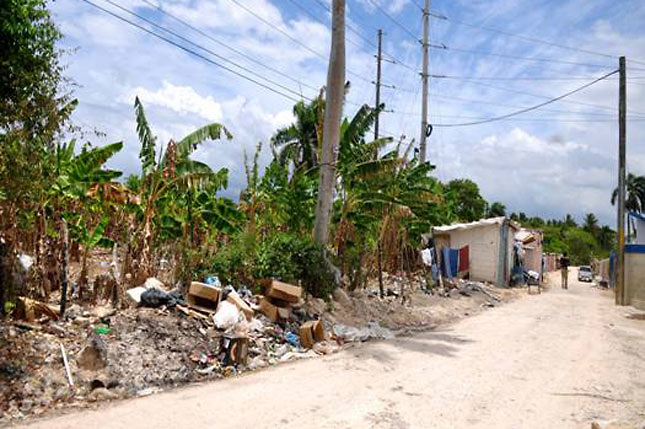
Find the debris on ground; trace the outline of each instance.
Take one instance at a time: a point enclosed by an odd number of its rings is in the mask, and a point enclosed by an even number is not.
[[[189,306],[195,309],[206,312],[213,312],[217,309],[222,291],[219,280],[216,282],[210,277],[211,283],[201,283],[195,281],[191,282],[186,298],[186,301]]]
[[[384,275],[386,289],[393,292],[381,299],[376,285],[349,293],[338,288],[330,302],[304,295],[302,287],[273,280],[263,282],[263,295],[253,295],[247,286],[223,286],[217,277],[207,277],[204,282],[191,282],[184,297],[155,278],[149,278],[145,283],[126,292],[134,307],[117,310],[106,302],[91,306],[74,301],[69,303],[64,317],[59,317],[58,305],[22,298],[14,321],[0,325],[0,421],[42,414],[56,409],[121,398],[146,395],[191,382],[229,377],[290,361],[335,353],[347,343],[393,338],[394,332],[404,328],[427,327],[508,299],[512,293],[483,283],[458,280],[447,294],[426,293],[418,280],[407,294],[412,300],[404,305],[399,291],[410,285],[410,278]]]

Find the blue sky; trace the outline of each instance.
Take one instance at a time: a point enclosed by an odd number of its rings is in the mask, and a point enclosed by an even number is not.
[[[557,1],[499,0],[432,0],[432,9],[449,19],[430,18],[430,41],[450,49],[430,49],[430,73],[458,78],[432,78],[430,84],[430,122],[436,124],[460,123],[502,115],[565,93],[617,68],[617,55],[628,56],[628,170],[645,175],[645,96],[645,42],[645,7],[641,0],[561,0]],[[55,19],[65,35],[61,46],[75,50],[65,58],[68,74],[78,86],[75,91],[80,104],[72,119],[87,131],[98,129],[104,136],[87,135],[94,145],[124,140],[124,149],[110,164],[128,174],[138,171],[138,143],[132,106],[136,94],[142,99],[160,144],[182,136],[198,126],[215,121],[225,124],[235,136],[234,141],[207,143],[195,155],[215,168],[226,167],[230,170],[229,188],[223,194],[235,198],[244,186],[243,152],[252,153],[258,141],[264,141],[263,164],[269,160],[268,139],[278,127],[291,123],[293,101],[217,67],[123,23],[80,0],[51,2]],[[618,130],[616,121],[618,82],[614,76],[566,99],[541,109],[507,120],[469,127],[436,128],[429,140],[429,159],[438,166],[434,174],[442,180],[466,176],[477,182],[487,200],[504,202],[509,210],[547,217],[561,217],[570,212],[579,219],[591,210],[605,223],[614,224],[615,213],[608,199],[616,183]],[[149,0],[210,36],[194,32],[140,0],[112,0],[118,4],[168,28],[215,53],[274,82],[262,82],[292,97],[313,97],[325,82],[330,35],[326,0]],[[397,87],[382,89],[382,100],[392,112],[382,114],[381,132],[418,140],[420,116],[420,45],[411,35],[421,35],[421,12],[415,4],[423,0],[347,0],[347,65],[351,86],[344,114],[351,116],[362,103],[374,104],[375,52],[376,28],[384,29],[384,51],[404,64],[383,63],[383,82]],[[484,30],[481,26],[602,54],[587,53]],[[128,15],[104,0],[91,0],[123,17]],[[282,30],[277,31],[239,6],[236,1]],[[553,59],[564,63],[520,60],[503,56]],[[202,50],[203,55],[248,75],[243,71]],[[244,53],[246,58],[216,43],[214,39]],[[248,56],[282,73],[278,74],[249,60]]]

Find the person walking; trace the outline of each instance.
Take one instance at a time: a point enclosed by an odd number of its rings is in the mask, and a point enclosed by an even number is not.
[[[570,262],[566,252],[564,252],[560,259],[561,279],[561,285],[562,289],[568,289],[568,277]]]

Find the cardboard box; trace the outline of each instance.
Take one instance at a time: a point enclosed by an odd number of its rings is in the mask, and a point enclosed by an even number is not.
[[[270,301],[270,298],[265,297],[260,300],[260,311],[273,322],[284,321],[290,319],[290,307],[279,307]]]
[[[240,311],[244,313],[245,317],[249,320],[253,317],[254,312],[252,308],[234,291],[228,294],[227,300],[236,306]]]
[[[215,312],[218,305],[221,292],[221,288],[203,283],[192,281],[186,299],[187,304],[191,307],[208,312]]]
[[[221,338],[220,350],[223,350],[225,354],[223,362],[225,366],[240,364],[246,365],[248,357],[249,343],[248,338],[244,337],[230,336],[225,336]]]
[[[293,285],[274,280],[271,280],[266,287],[266,295],[272,298],[274,298],[291,303],[295,303],[299,302],[302,295],[302,288],[298,286]]]
[[[300,336],[300,342],[303,348],[312,348],[316,342],[323,341],[327,339],[327,335],[325,331],[324,325],[322,321],[308,321],[301,325],[299,332]]]

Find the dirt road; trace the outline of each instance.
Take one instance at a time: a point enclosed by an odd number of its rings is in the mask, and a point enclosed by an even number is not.
[[[366,344],[325,358],[284,365],[259,373],[105,406],[97,411],[86,411],[34,422],[31,427],[53,428],[132,428],[136,427],[173,428],[240,428],[313,427],[336,428],[358,427],[391,428],[588,428],[594,419],[614,419],[640,426],[645,423],[645,321],[625,319],[626,308],[616,308],[609,293],[577,282],[572,272],[569,290],[563,291],[558,286],[543,294],[528,296],[512,303],[463,320],[448,328],[388,342]]]

